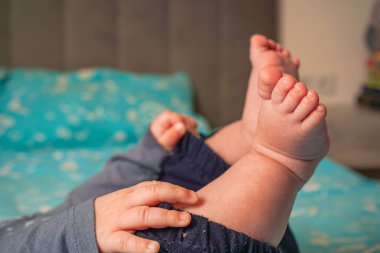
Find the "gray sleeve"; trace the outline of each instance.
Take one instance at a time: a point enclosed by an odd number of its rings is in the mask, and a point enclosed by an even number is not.
[[[165,158],[169,155],[156,141],[149,131],[147,133],[133,149],[125,153],[116,154],[107,161],[102,171],[90,179],[73,190],[68,196],[64,204],[65,208],[72,205],[79,203],[91,198],[101,196],[123,188],[129,187],[143,181],[153,180],[157,180],[161,171],[160,165]]]
[[[0,222],[0,252],[13,252],[17,253],[22,252],[70,252],[98,252],[95,236],[93,198],[115,191],[122,188],[129,187],[143,181],[157,179],[161,170],[160,167],[161,162],[169,155],[155,140],[149,131],[135,147],[127,153],[118,154],[110,158],[101,172],[73,190],[69,195],[63,204],[47,213],[24,216],[17,219],[4,221]]]
[[[17,219],[0,222],[0,252],[10,252],[14,253],[29,252],[44,253],[57,252],[68,253],[91,252],[98,252],[94,229],[94,222],[93,199],[89,200],[78,205],[76,205],[56,215],[51,216],[48,214],[38,214],[30,216],[25,216]]]

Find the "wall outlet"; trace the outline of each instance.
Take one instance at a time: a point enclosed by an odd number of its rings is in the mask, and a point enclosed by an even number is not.
[[[302,80],[307,86],[309,90],[314,89],[321,95],[325,95],[330,96],[335,95],[337,91],[338,79],[336,75],[332,74],[326,74],[328,75],[315,76],[309,75],[303,76]]]

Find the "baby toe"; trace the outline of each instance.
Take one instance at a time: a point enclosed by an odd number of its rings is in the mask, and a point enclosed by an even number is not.
[[[306,96],[304,96],[299,104],[294,111],[294,113],[293,114],[295,119],[298,120],[302,121],[303,120],[317,107],[319,103],[319,97],[315,90],[310,90],[312,91],[308,91]]]
[[[293,63],[298,69],[300,65],[300,61],[298,57],[293,57],[292,60]]]
[[[289,92],[285,98],[281,106],[284,111],[290,113],[288,112],[293,112],[297,107],[304,96],[306,95],[307,91],[306,85],[300,82],[299,82],[294,85],[294,86]]]
[[[258,89],[257,91],[259,96],[264,99],[270,99],[272,95],[273,90],[276,85],[276,84],[280,79],[282,77],[282,73],[278,68],[272,67],[266,67],[262,69],[261,69],[259,73],[258,84]]]
[[[288,57],[286,58],[291,58],[291,55],[289,50],[285,49],[282,51],[283,56]]]
[[[325,124],[325,120],[327,112],[326,106],[322,104],[319,104],[318,106],[313,109],[307,117],[303,120],[302,124],[302,128],[307,131],[312,130],[310,129],[315,129]]]
[[[282,103],[289,92],[294,86],[296,83],[296,79],[293,77],[289,75],[285,75],[285,76],[281,78],[275,87],[272,94],[272,100],[275,104],[279,104]]]

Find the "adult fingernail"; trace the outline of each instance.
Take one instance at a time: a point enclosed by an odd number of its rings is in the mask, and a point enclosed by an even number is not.
[[[179,216],[180,221],[187,221],[189,216],[189,214],[185,212],[182,212]]]
[[[147,246],[147,252],[157,252],[159,248],[159,244],[156,242],[150,242]]]

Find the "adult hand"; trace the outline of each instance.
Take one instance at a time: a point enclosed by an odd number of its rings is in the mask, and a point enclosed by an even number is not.
[[[191,216],[189,213],[163,209],[155,206],[162,202],[176,203],[195,204],[198,200],[197,193],[169,183],[154,181],[148,181],[103,196],[95,199],[95,233],[99,251],[103,253],[114,252],[158,252],[160,246],[158,242],[138,237],[134,234],[136,230],[144,230],[150,228],[179,227],[185,227],[191,222]]]

